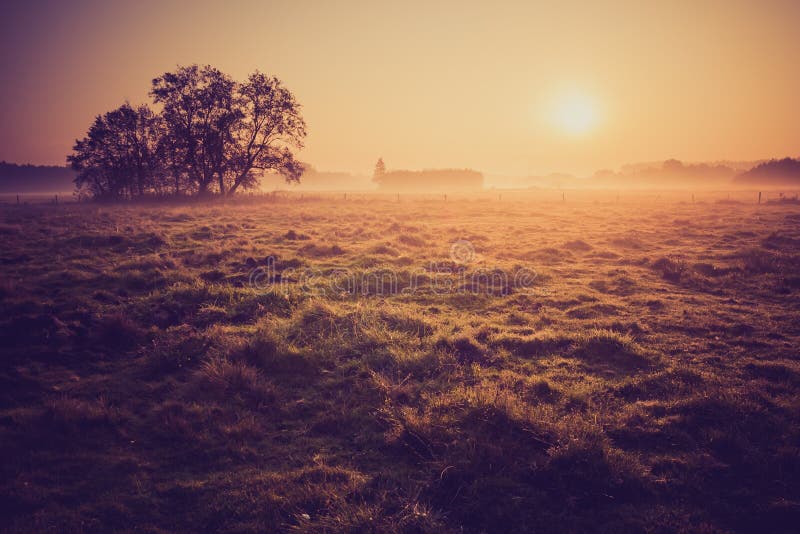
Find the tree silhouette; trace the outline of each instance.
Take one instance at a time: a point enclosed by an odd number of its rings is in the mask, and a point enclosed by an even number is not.
[[[274,171],[284,176],[286,180],[298,182],[304,169],[303,164],[296,160],[289,147],[302,148],[303,140],[306,135],[306,125],[299,112],[300,107],[291,92],[284,88],[277,78],[267,76],[259,72],[252,73],[246,82],[238,86],[236,103],[239,117],[232,130],[232,145],[223,172],[231,194],[241,187],[252,187],[257,179],[251,171]]]
[[[793,186],[800,183],[800,159],[795,159],[788,157],[778,160],[774,159],[764,162],[737,176],[736,181],[743,183],[773,185],[788,185]]]
[[[159,139],[162,120],[145,105],[134,109],[127,103],[117,109],[96,118],[85,138],[76,142],[72,154],[67,159],[74,170],[79,171],[75,181],[78,188],[87,190],[95,197],[102,199],[127,199],[154,191],[163,175]]]
[[[381,178],[385,175],[386,171],[386,166],[381,156],[376,163],[373,176],[373,180],[380,183]]]
[[[162,104],[167,136],[173,141],[169,145],[174,152],[170,157],[176,164],[176,171],[185,174],[199,195],[203,196],[208,193],[215,176],[219,176],[220,193],[225,194],[224,183],[221,174],[225,153],[225,145],[231,138],[230,128],[238,120],[240,111],[234,107],[234,81],[219,70],[210,66],[201,67],[195,65],[187,67],[179,67],[175,72],[167,73],[153,80],[151,94],[157,104]]]
[[[305,166],[295,158],[292,150],[302,148],[306,132],[299,105],[290,91],[276,78],[255,72],[242,84],[214,67],[193,65],[163,74],[152,81],[151,97],[162,108],[157,115],[146,106],[134,109],[127,104],[96,119],[85,138],[77,141],[68,161],[79,174],[76,180],[77,188],[99,199],[121,199],[154,194],[233,195],[237,190],[257,187],[259,175],[268,172],[278,173],[288,181],[299,181]]]

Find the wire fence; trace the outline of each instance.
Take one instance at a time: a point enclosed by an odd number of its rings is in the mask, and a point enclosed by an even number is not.
[[[229,199],[215,198],[200,200],[194,197],[175,197],[171,196],[132,201],[137,204],[189,204],[198,202],[254,203],[366,202],[422,202],[435,203],[458,202],[524,202],[620,204],[629,203],[657,203],[661,202],[678,203],[751,204],[800,203],[800,190],[701,190],[691,191],[667,190],[663,191],[649,190],[597,190],[583,189],[567,190],[545,189],[499,189],[470,192],[446,192],[434,193],[412,192],[360,191],[300,191],[282,190],[267,192],[248,192]],[[11,205],[73,204],[87,201],[70,192],[47,193],[0,194],[0,204]]]

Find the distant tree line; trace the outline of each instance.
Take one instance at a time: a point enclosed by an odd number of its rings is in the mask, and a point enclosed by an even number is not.
[[[193,65],[179,68],[153,79],[150,94],[158,111],[146,105],[135,107],[127,103],[96,118],[83,139],[77,140],[67,161],[77,173],[75,183],[80,193],[102,200],[122,200],[151,196],[230,196],[240,190],[255,188],[262,173],[278,173],[289,182],[299,182],[305,166],[295,158],[292,150],[302,148],[306,132],[306,126],[294,96],[277,78],[254,72],[243,82],[238,82],[214,67]]]
[[[70,168],[63,166],[34,165],[28,164],[21,165],[0,161],[0,193],[26,193],[30,192],[39,193],[68,193],[74,186],[74,180],[76,173]]]
[[[745,172],[740,174],[736,177],[736,181],[740,183],[768,185],[786,185],[795,186],[800,185],[800,159],[787,158],[779,159],[773,159],[762,163]]]
[[[387,170],[384,160],[380,157],[375,166],[372,181],[378,184],[379,189],[386,191],[399,192],[415,191],[422,192],[471,191],[477,191],[483,189],[483,174],[470,169],[427,169],[419,171],[403,170]]]
[[[728,165],[720,164],[696,163],[687,163],[674,159],[669,159],[660,163],[654,163],[623,166],[620,172],[616,172],[609,170],[601,170],[594,173],[593,178],[595,182],[605,185],[614,185],[645,184],[651,186],[655,184],[668,185],[680,184],[691,185],[718,183],[727,183],[735,176],[736,170]]]

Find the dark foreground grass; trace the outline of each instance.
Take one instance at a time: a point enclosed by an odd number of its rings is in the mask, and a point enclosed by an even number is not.
[[[188,207],[6,207],[1,210],[0,366],[0,529],[12,532],[181,531],[520,532],[793,532],[800,523],[800,312],[800,235],[797,206],[537,204],[463,201],[432,207],[430,202],[353,201]],[[450,257],[451,243],[467,241],[473,249],[465,262]],[[528,274],[524,288],[512,282]]]

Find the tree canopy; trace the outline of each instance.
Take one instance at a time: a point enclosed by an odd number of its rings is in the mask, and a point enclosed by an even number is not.
[[[278,173],[289,182],[299,182],[305,166],[295,158],[293,150],[302,148],[307,130],[295,97],[278,79],[256,71],[243,82],[238,82],[214,67],[193,65],[178,68],[153,79],[150,94],[158,112],[146,105],[134,107],[127,103],[96,118],[83,139],[77,140],[67,161],[78,172],[75,182],[80,193],[104,200],[119,200],[147,196],[188,195],[207,196],[213,194],[229,196],[241,189],[255,188],[262,173]]]

